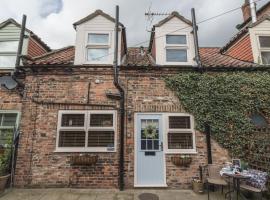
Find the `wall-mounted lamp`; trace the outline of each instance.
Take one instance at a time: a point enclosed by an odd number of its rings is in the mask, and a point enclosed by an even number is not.
[[[133,111],[129,110],[127,112],[127,117],[128,121],[131,121],[132,119],[132,112]]]

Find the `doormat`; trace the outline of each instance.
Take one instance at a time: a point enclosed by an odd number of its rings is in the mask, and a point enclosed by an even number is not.
[[[156,194],[148,193],[143,193],[139,195],[139,199],[142,200],[159,200],[159,198]]]

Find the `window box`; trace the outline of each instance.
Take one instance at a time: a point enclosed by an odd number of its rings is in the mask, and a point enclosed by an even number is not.
[[[96,164],[98,160],[98,155],[75,155],[70,157],[70,161],[71,165],[83,165],[87,166]]]
[[[181,167],[189,167],[192,161],[192,158],[189,156],[174,156],[170,158],[172,159],[171,160],[174,165]]]

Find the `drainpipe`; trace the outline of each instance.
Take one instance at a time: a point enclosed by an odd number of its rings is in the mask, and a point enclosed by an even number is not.
[[[196,21],[195,10],[193,7],[191,10],[192,17],[193,31],[194,40],[195,54],[195,60],[197,64],[199,69],[203,68],[202,67],[202,63],[201,62],[199,50],[198,35],[197,31],[198,29]]]
[[[206,122],[205,125],[206,143],[207,145],[207,152],[208,164],[212,164],[212,155],[211,140],[211,128],[208,122]]]
[[[252,23],[256,23],[257,22],[256,11],[256,5],[254,1],[255,0],[249,0],[251,12]]]
[[[18,66],[19,67],[22,54],[22,50],[24,37],[25,31],[26,19],[26,15],[23,15],[22,24],[21,26],[20,37],[19,41],[17,54],[15,68],[15,74],[18,70]]]
[[[125,119],[125,108],[124,110],[125,104],[125,93],[123,88],[120,84],[119,81],[119,77],[118,58],[118,47],[119,23],[119,7],[117,4],[116,8],[115,27],[115,42],[113,70],[114,68],[114,84],[115,86],[118,90],[120,94],[120,100],[119,98],[120,104],[120,138],[119,167],[119,188],[121,191],[124,190],[124,131],[125,125],[124,127]]]

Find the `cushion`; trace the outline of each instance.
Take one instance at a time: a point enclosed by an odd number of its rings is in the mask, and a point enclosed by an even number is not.
[[[250,178],[246,181],[246,183],[249,187],[250,186],[263,190],[266,189],[267,176],[267,172],[263,172],[258,170],[250,169],[248,170],[248,174],[252,177]]]

